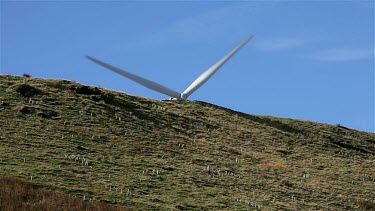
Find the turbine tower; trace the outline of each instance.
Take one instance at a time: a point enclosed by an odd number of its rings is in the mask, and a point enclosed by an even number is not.
[[[181,93],[178,92],[152,81],[141,77],[111,65],[89,56],[86,56],[88,59],[104,67],[117,73],[146,87],[155,91],[169,96],[173,99],[180,100],[185,100],[192,94],[209,79],[212,75],[216,73],[219,68],[227,61],[242,47],[252,38],[251,34],[240,43],[227,54],[213,65],[201,74],[186,90]]]

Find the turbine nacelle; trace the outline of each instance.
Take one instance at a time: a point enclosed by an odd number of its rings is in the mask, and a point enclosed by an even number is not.
[[[181,93],[175,91],[162,85],[152,81],[133,74],[124,70],[118,68],[108,64],[89,56],[86,56],[88,59],[119,74],[144,86],[148,88],[171,97],[170,100],[185,100],[201,86],[227,61],[243,46],[253,37],[251,35],[247,37],[227,54],[212,66],[200,75],[186,90]]]

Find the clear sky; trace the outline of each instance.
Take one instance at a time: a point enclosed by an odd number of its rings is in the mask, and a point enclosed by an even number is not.
[[[67,79],[86,84],[100,86],[142,96],[159,99],[167,99],[168,97],[147,89],[88,60],[84,56],[89,55],[136,74],[155,81],[177,91],[182,92],[199,75],[250,34],[254,35],[253,39],[245,46],[204,85],[188,98],[192,100],[201,100],[246,113],[287,117],[343,125],[355,129],[374,132],[374,1],[231,1],[107,1],[1,1],[1,74],[21,75],[27,73],[34,77]]]

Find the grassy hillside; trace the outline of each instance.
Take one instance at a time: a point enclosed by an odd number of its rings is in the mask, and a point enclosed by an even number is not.
[[[96,201],[103,201],[132,209],[204,209],[208,210],[259,209],[265,210],[288,209],[308,210],[327,209],[349,210],[375,208],[375,134],[358,131],[341,126],[289,119],[245,114],[200,101],[160,101],[133,96],[97,87],[91,87],[65,80],[37,79],[0,75],[0,175],[16,177],[40,187]],[[213,177],[204,172],[209,164],[216,171]]]

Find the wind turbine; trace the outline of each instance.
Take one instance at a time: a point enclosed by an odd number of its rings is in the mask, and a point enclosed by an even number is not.
[[[192,94],[201,86],[228,60],[243,46],[252,38],[251,34],[240,43],[227,54],[204,72],[184,91],[180,93],[150,80],[141,77],[111,65],[89,56],[86,56],[88,59],[96,63],[117,73],[146,87],[155,91],[169,96],[173,99],[178,100],[185,100]]]

